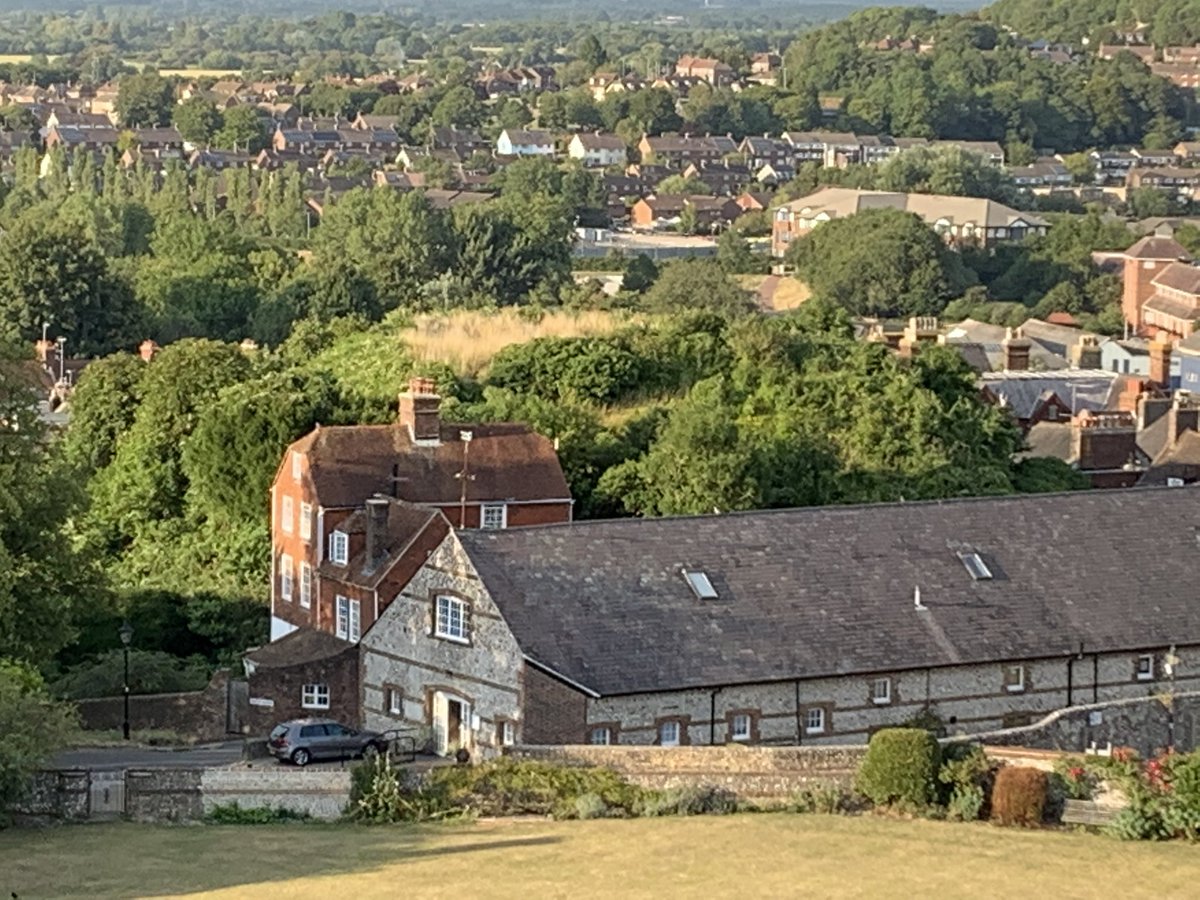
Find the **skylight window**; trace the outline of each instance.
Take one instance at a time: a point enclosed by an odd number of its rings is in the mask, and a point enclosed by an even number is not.
[[[986,580],[991,580],[993,576],[991,571],[977,552],[971,551],[969,552],[960,552],[958,555],[964,566],[973,579],[977,581]]]
[[[683,574],[689,586],[698,599],[705,600],[717,599],[718,594],[707,574],[702,571],[692,571],[684,570]]]

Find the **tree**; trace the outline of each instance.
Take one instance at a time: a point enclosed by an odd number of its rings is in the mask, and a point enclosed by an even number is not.
[[[131,427],[141,395],[141,384],[147,369],[147,362],[131,353],[117,353],[92,362],[82,373],[71,397],[71,426],[68,430],[64,444],[68,460],[88,474],[107,466],[115,455],[118,439]]]
[[[681,174],[676,174],[667,177],[660,181],[656,189],[657,193],[675,195],[703,195],[710,196],[714,193],[707,184],[697,177],[686,177]]]
[[[643,293],[652,286],[659,274],[659,268],[650,257],[643,253],[639,253],[628,262],[625,269],[622,284],[622,289],[636,293]]]
[[[122,125],[128,128],[137,128],[161,125],[171,121],[171,112],[174,99],[171,83],[154,72],[148,71],[142,73],[122,76],[118,83],[118,94],[116,102],[116,111]]]
[[[951,296],[961,293],[974,277],[963,265],[961,260],[917,215],[892,209],[873,209],[822,224],[792,244],[787,255],[788,262],[796,266],[798,275],[816,294],[839,304],[855,315],[911,316],[937,314]]]
[[[662,311],[707,310],[722,312],[739,312],[748,310],[751,305],[748,295],[728,277],[719,264],[713,259],[684,259],[665,264],[653,285],[644,295],[646,308]]]
[[[221,148],[239,150],[247,152],[257,152],[265,146],[266,140],[262,118],[254,107],[247,105],[239,105],[224,111],[222,123],[215,136],[215,144]]]
[[[730,228],[723,233],[718,240],[716,257],[719,265],[729,275],[761,273],[766,271],[766,259],[755,254],[746,238],[735,228]]]
[[[32,666],[0,658],[0,721],[4,722],[5,738],[0,743],[0,817],[26,794],[31,776],[48,763],[51,756],[65,745],[76,725],[76,717],[71,707],[52,698],[46,690],[41,677]]]
[[[222,126],[222,117],[213,102],[202,96],[194,96],[175,106],[172,115],[172,122],[185,140],[197,146],[208,146]]]

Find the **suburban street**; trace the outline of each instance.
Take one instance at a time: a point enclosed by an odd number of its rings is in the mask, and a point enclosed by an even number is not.
[[[94,770],[113,770],[129,768],[203,767],[226,765],[240,760],[242,755],[242,740],[206,744],[188,748],[156,748],[140,746],[72,749],[59,754],[54,758],[54,766],[58,768],[84,768]]]

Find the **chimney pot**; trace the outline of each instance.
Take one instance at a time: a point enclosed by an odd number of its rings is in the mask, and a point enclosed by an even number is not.
[[[1008,328],[1002,344],[1005,371],[1023,371],[1029,369],[1030,357],[1032,342],[1024,336],[1020,329]]]
[[[147,339],[142,342],[139,347],[139,356],[146,362],[150,362],[161,348],[157,343],[152,340]]]

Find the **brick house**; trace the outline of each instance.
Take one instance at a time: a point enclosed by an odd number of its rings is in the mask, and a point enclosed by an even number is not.
[[[362,714],[366,727],[428,726],[441,753],[462,745],[483,756],[511,743],[763,744],[862,743],[876,730],[931,712],[954,734],[1026,723],[1063,706],[1200,689],[1200,615],[1191,588],[1200,488],[1162,488],[755,512],[729,515],[597,522],[500,532],[451,531],[361,642]]]
[[[359,656],[357,647],[326,632],[303,628],[246,654],[242,663],[247,677],[249,702],[241,719],[249,734],[265,734],[278,722],[314,715],[330,716],[344,722],[356,722],[360,719]]]
[[[1123,265],[1123,285],[1122,308],[1124,320],[1136,334],[1144,329],[1144,305],[1156,292],[1154,281],[1163,270],[1177,262],[1190,260],[1190,253],[1173,238],[1155,235],[1151,235],[1136,241],[1121,257]]]
[[[393,552],[414,542],[417,547],[448,526],[494,529],[571,521],[572,500],[552,441],[516,423],[452,424],[440,420],[440,399],[427,379],[415,379],[400,399],[398,420],[388,425],[319,427],[287,448],[272,487],[272,641],[298,628],[313,628],[350,637],[366,630],[391,598],[381,572],[397,564]],[[360,601],[358,624],[354,629],[339,616],[339,595]],[[368,516],[374,524],[377,543],[369,542]],[[378,553],[385,551],[387,566],[379,566]],[[375,555],[364,562],[369,543]]]
[[[735,79],[735,73],[729,65],[716,59],[683,55],[677,61],[675,67],[675,74],[682,77],[699,79],[707,82],[714,87],[721,87],[731,84]]]

